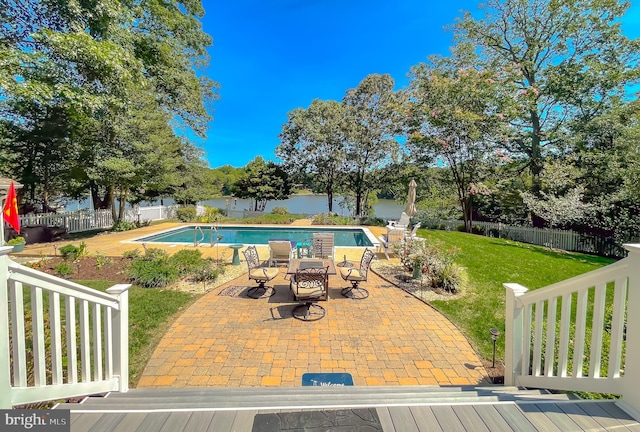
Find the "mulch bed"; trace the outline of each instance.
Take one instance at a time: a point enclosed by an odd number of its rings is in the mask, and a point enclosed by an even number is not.
[[[65,261],[60,257],[51,257],[45,258],[32,262],[30,266],[49,274],[75,280],[105,280],[117,283],[128,283],[127,270],[131,260],[123,257],[102,257],[88,256],[75,261]],[[65,262],[68,264],[72,272],[72,274],[61,276],[56,269],[57,266]]]

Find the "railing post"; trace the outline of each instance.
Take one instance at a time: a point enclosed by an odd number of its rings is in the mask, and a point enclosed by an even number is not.
[[[640,364],[638,360],[640,357],[640,244],[625,244],[624,247],[629,253],[628,258],[629,262],[628,269],[628,299],[627,312],[625,370],[623,385],[623,401],[625,402],[636,410],[640,411],[640,373]]]
[[[517,298],[524,294],[529,290],[527,288],[515,283],[505,283],[506,295],[505,334],[505,360],[504,385],[509,386],[516,385],[515,380],[516,374],[521,374],[523,353],[524,346],[523,341],[524,330],[523,325],[523,308]]]
[[[119,375],[119,392],[128,392],[129,345],[128,330],[128,291],[132,284],[119,284],[107,289],[107,293],[113,295],[117,300],[119,304],[119,309],[115,313],[113,317],[113,349],[114,363],[113,367],[114,375]]]
[[[12,409],[11,378],[10,359],[9,314],[8,303],[9,305],[8,286],[8,279],[9,275],[8,268],[8,254],[12,251],[13,247],[0,247],[0,330],[0,368],[0,409]]]

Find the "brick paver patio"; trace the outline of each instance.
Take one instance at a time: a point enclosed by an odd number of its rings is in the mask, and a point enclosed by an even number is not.
[[[270,298],[252,299],[243,295],[252,284],[245,275],[213,290],[198,300],[180,316],[160,342],[142,375],[137,387],[252,386],[300,386],[304,372],[347,372],[353,375],[354,385],[473,385],[482,383],[486,373],[481,362],[463,335],[446,318],[424,303],[372,273],[364,286],[370,290],[370,297],[364,300],[352,300],[341,296],[340,289],[349,285],[336,275],[330,278],[330,300],[321,303],[327,310],[327,316],[318,322],[301,322],[291,317],[291,310],[295,305],[282,267],[279,277],[269,283],[278,291]],[[238,291],[237,295],[218,295],[230,291]]]

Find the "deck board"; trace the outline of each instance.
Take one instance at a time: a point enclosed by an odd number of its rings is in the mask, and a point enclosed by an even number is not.
[[[426,406],[415,406],[410,408],[411,412],[415,419],[416,423],[418,427],[421,432],[444,432],[437,420],[430,407]]]
[[[237,412],[235,411],[217,411],[214,416],[209,426],[208,431],[213,432],[230,431],[235,419]]]
[[[75,430],[88,430],[98,422],[103,415],[102,413],[90,413],[79,415],[71,413],[71,426],[75,432]]]
[[[595,430],[602,429],[602,425],[590,416],[586,411],[582,409],[582,404],[557,404],[558,408],[576,423],[577,425],[585,430]]]
[[[180,412],[174,412],[169,415],[159,432],[172,432],[186,430],[185,427],[188,422],[192,412],[184,411]]]
[[[610,403],[602,403],[601,407],[605,410],[611,415],[619,420],[621,424],[628,428],[630,430],[636,432],[640,432],[640,424],[633,419],[629,414],[622,409],[614,402]]]
[[[456,415],[466,430],[471,430],[475,432],[491,432],[489,428],[484,424],[484,422],[472,405],[460,405],[456,406],[453,406],[453,410]]]
[[[214,412],[210,411],[197,411],[193,412],[183,430],[186,431],[205,431],[209,430],[209,426],[214,416]],[[179,430],[175,432],[180,432]]]
[[[375,409],[384,432],[481,431],[558,431],[562,432],[604,430],[619,431],[640,431],[640,424],[611,401],[587,401],[561,402],[555,403],[550,402],[530,403],[505,402],[494,404],[469,404],[465,403],[449,405],[407,405],[379,406]],[[317,410],[317,408],[288,409],[272,408],[262,409],[257,408],[244,410],[184,410],[140,412],[123,410],[115,412],[72,412],[71,419],[73,432],[110,432],[151,431],[155,432],[212,431],[218,432],[251,431],[256,414]]]
[[[418,425],[417,427],[416,420],[408,406],[391,407],[389,411],[395,430],[409,432],[419,432]]]
[[[585,412],[595,421],[601,425],[606,428],[624,430],[625,428],[622,424],[618,419],[612,417],[611,414],[602,408],[601,404],[591,402],[587,403],[580,404],[580,408]]]
[[[432,410],[440,426],[444,431],[451,432],[467,432],[461,422],[455,414],[453,409],[451,406],[443,405],[439,405],[437,406],[433,406]]]
[[[114,428],[111,432],[129,432],[137,429],[144,420],[147,414],[143,413],[127,413],[124,417]],[[73,429],[74,431],[77,429]]]
[[[537,432],[533,426],[528,420],[516,404],[499,404],[494,406],[498,412],[512,429],[512,430],[522,432]]]
[[[544,411],[535,404],[522,404],[518,406],[525,416],[532,424],[536,429],[545,431],[546,432],[563,432],[567,430],[558,426]]]
[[[378,407],[376,409],[382,428],[385,432],[389,431],[393,432],[395,430],[391,416],[389,410],[389,408],[385,407]]]
[[[166,421],[170,414],[171,413],[165,412],[152,412],[148,413],[142,422],[135,431],[138,432],[156,432],[160,430]]]

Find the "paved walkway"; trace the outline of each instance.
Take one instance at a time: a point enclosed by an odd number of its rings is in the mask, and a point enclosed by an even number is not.
[[[201,298],[181,315],[162,339],[142,375],[137,387],[250,386],[300,386],[304,372],[347,372],[353,375],[354,385],[467,385],[480,384],[486,374],[481,362],[464,337],[447,319],[424,303],[371,273],[365,286],[370,290],[370,297],[364,300],[352,300],[340,296],[340,288],[348,285],[338,276],[331,277],[329,301],[321,303],[327,310],[327,316],[320,321],[307,323],[292,318],[291,309],[295,306],[283,268],[279,277],[270,282],[277,292],[271,298],[251,299],[243,295],[252,285],[245,275],[214,290]]]

